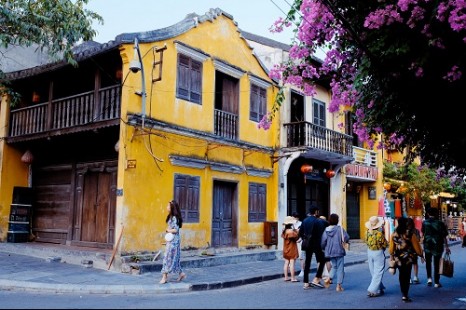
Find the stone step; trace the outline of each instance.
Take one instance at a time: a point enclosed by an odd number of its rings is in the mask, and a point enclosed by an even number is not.
[[[275,260],[279,257],[276,255],[281,255],[281,251],[271,250],[257,250],[249,251],[228,252],[203,255],[182,256],[181,263],[182,268],[199,268],[208,267],[231,264],[245,263],[255,261],[264,261]],[[141,274],[153,272],[160,272],[162,268],[162,263],[163,253],[161,253],[158,259],[154,261],[149,260],[136,262],[127,261],[123,261],[121,268],[122,272],[134,274]]]

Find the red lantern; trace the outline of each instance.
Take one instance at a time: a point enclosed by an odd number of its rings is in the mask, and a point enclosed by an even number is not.
[[[385,190],[389,191],[391,188],[391,184],[389,183],[384,183],[383,187],[384,187]]]
[[[304,164],[300,167],[302,168],[300,169],[303,174],[310,173],[313,171],[313,167],[312,165]]]
[[[331,178],[335,176],[335,174],[336,174],[334,170],[333,170],[330,169],[326,171],[326,176],[327,178]]]

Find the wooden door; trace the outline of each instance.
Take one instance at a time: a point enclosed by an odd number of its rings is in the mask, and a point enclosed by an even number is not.
[[[116,193],[116,167],[103,163],[96,163],[92,164],[82,164],[77,174],[76,189],[76,208],[74,224],[74,234],[73,238],[74,242],[83,245],[109,248],[113,247],[114,236]]]
[[[215,181],[214,183],[213,198],[212,230],[212,247],[220,247],[237,246],[237,231],[236,227],[237,223],[237,213],[236,184],[227,182]]]
[[[361,239],[360,228],[360,211],[359,198],[359,194],[351,191],[347,191],[346,196],[346,203],[347,225],[347,231],[351,239]]]

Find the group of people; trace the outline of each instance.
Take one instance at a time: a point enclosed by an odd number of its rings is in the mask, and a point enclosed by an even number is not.
[[[343,243],[348,242],[350,237],[344,228],[339,225],[339,216],[333,212],[329,217],[328,221],[319,217],[319,209],[316,207],[311,207],[309,214],[301,223],[296,214],[286,217],[283,223],[284,227],[281,236],[284,240],[283,244],[284,274],[285,281],[299,282],[295,276],[295,261],[299,258],[301,262],[301,273],[303,280],[305,290],[314,287],[321,288],[329,288],[335,278],[336,284],[336,291],[340,292],[344,290],[342,285],[344,277],[344,257],[346,253]],[[316,274],[312,281],[309,281],[309,275],[311,262],[314,255],[318,263]],[[328,276],[323,278],[324,268],[327,268]]]
[[[365,224],[367,229],[364,240],[367,246],[368,263],[371,279],[367,292],[368,297],[374,297],[383,296],[385,288],[383,281],[383,277],[386,270],[386,257],[385,252],[388,248],[389,260],[393,265],[395,275],[397,270],[401,294],[403,302],[411,302],[412,300],[409,296],[410,285],[420,283],[418,275],[419,268],[418,261],[426,264],[427,286],[441,287],[439,270],[440,266],[440,260],[444,252],[451,253],[447,241],[448,231],[446,226],[438,217],[438,209],[429,207],[420,232],[415,226],[414,219],[407,217],[396,218],[397,225],[394,231],[387,240],[384,230],[384,219],[373,215]],[[343,243],[348,241],[350,237],[344,228],[339,225],[339,217],[336,213],[329,216],[328,222],[319,216],[317,207],[312,207],[308,215],[301,223],[296,213],[285,218],[281,235],[283,239],[284,281],[298,282],[295,273],[295,263],[298,258],[301,264],[301,272],[298,277],[303,276],[304,289],[309,289],[310,287],[327,288],[336,280],[336,291],[343,291],[342,285],[344,277],[344,259],[346,252]],[[314,254],[318,264],[316,273],[312,281],[309,281],[309,276],[311,261]],[[328,265],[328,277],[323,277],[324,269]],[[410,277],[414,271],[414,278]]]
[[[418,272],[418,257],[426,266],[428,286],[441,287],[439,270],[441,258],[444,252],[450,253],[447,239],[448,233],[447,227],[438,217],[438,211],[434,208],[429,208],[420,232],[416,229],[412,218],[401,217],[397,219],[397,226],[388,241],[385,237],[384,226],[384,220],[377,216],[372,216],[365,224],[367,230],[365,236],[365,242],[367,246],[368,264],[371,277],[371,281],[367,289],[367,296],[372,297],[377,297],[384,294],[383,276],[386,269],[386,260],[385,251],[388,247],[389,258],[398,272],[399,283],[403,302],[410,302],[409,291],[410,283],[419,283]],[[283,223],[284,227],[281,235],[283,239],[284,281],[299,282],[295,274],[295,262],[299,258],[302,272],[298,275],[303,277],[304,289],[329,287],[336,280],[336,291],[340,292],[344,290],[342,285],[344,277],[344,258],[346,254],[344,243],[348,242],[350,237],[346,231],[339,223],[339,216],[333,212],[327,220],[319,216],[319,209],[312,206],[308,215],[301,223],[297,214],[286,217]],[[180,208],[177,202],[172,200],[167,204],[166,232],[174,235],[173,239],[167,242],[163,260],[161,285],[168,282],[168,274],[173,273],[178,274],[177,282],[186,278],[186,274],[182,271],[180,260],[181,256],[180,237],[180,232],[183,222]],[[318,264],[317,270],[313,280],[309,282],[310,265],[314,255]],[[323,277],[325,267],[328,275]],[[414,279],[410,278],[414,270]]]
[[[427,280],[427,286],[441,287],[439,269],[440,271],[440,260],[444,252],[451,253],[447,241],[448,231],[446,226],[438,217],[438,210],[435,208],[428,208],[426,217],[422,224],[421,232],[415,228],[414,222],[412,218],[401,217],[397,219],[397,226],[388,241],[383,230],[384,219],[375,216],[371,217],[366,224],[367,232],[366,230],[365,240],[368,250],[368,262],[371,275],[371,280],[368,289],[368,297],[377,297],[383,295],[385,287],[382,281],[386,264],[385,250],[387,247],[393,275],[398,271],[398,278],[403,302],[411,302],[412,300],[409,296],[410,283],[420,283],[418,276],[418,260],[426,264]],[[411,279],[412,271],[414,271],[414,278]],[[432,279],[432,263],[433,265],[433,282]]]

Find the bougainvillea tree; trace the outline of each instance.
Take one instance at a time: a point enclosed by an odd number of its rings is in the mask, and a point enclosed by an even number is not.
[[[329,106],[330,111],[336,113],[352,112],[355,117],[354,132],[371,146],[390,145],[409,150],[408,160],[420,155],[424,163],[436,166],[466,168],[466,119],[461,112],[466,104],[466,0],[353,0],[349,1],[327,0],[295,0],[286,18],[275,22],[274,31],[279,31],[284,27],[296,27],[295,37],[288,62],[278,65],[271,71],[270,76],[298,87],[309,96],[315,92],[314,83],[324,76],[330,77],[333,96]],[[327,52],[319,67],[311,60],[320,48]],[[276,104],[280,105],[282,100],[277,100]]]

